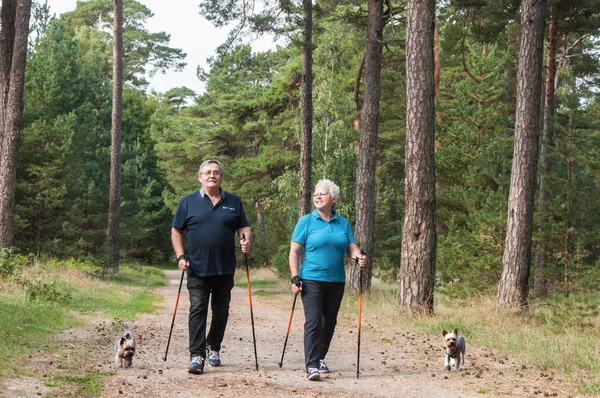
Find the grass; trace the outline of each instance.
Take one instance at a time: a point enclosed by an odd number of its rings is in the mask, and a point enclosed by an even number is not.
[[[97,396],[102,393],[103,377],[109,374],[108,372],[86,372],[84,376],[68,375],[57,375],[51,376],[49,380],[44,384],[48,387],[62,387],[68,385],[78,385],[78,396]]]
[[[98,278],[97,268],[87,262],[47,260],[42,262],[34,262],[28,267],[0,279],[0,338],[3,342],[0,346],[0,377],[10,377],[27,374],[28,370],[22,365],[29,363],[28,357],[46,353],[60,353],[60,341],[53,337],[66,329],[83,325],[93,319],[90,315],[119,320],[134,319],[140,314],[153,312],[157,307],[157,297],[152,294],[151,290],[168,282],[160,269],[136,265],[122,265],[118,274]],[[74,374],[67,364],[56,368],[63,371],[48,375],[47,386],[74,385],[78,396],[98,395],[101,391],[103,378],[107,373],[87,369],[82,374]],[[72,355],[86,355],[78,353]]]
[[[268,268],[261,268],[257,269],[249,269],[250,278],[250,283],[253,294],[255,294],[255,289],[274,289],[278,292],[281,288],[282,284],[281,280],[277,279],[276,273],[272,270]],[[234,278],[234,286],[247,289],[247,278],[245,268],[241,268],[236,271]],[[265,290],[262,294],[267,294]]]

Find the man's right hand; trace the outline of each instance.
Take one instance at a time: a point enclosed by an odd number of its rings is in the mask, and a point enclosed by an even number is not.
[[[189,268],[189,260],[186,255],[186,257],[178,259],[178,268],[183,272],[188,270]],[[182,257],[184,256],[179,256]]]

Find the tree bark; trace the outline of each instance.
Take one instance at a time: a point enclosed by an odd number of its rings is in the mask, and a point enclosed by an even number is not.
[[[399,305],[401,309],[421,313],[433,313],[436,249],[435,210],[434,131],[434,61],[433,48],[435,0],[408,0],[408,8],[406,49],[407,93],[405,160],[405,215],[404,219],[399,280]]]
[[[1,24],[0,39],[0,154],[2,150],[3,138],[5,134],[4,125],[5,115],[7,111],[7,101],[10,84],[12,62],[12,58],[14,49],[15,23],[16,13],[16,2],[13,0],[2,0]],[[0,166],[4,158],[0,157]]]
[[[550,19],[548,43],[547,71],[545,85],[544,115],[542,141],[540,147],[540,157],[541,171],[539,179],[539,194],[538,211],[539,215],[538,228],[542,236],[536,254],[535,260],[538,273],[534,280],[534,292],[536,296],[546,296],[548,293],[548,279],[544,274],[548,253],[548,244],[544,236],[548,224],[549,198],[548,184],[547,179],[551,169],[551,160],[549,156],[549,150],[553,145],[553,124],[555,112],[555,105],[556,99],[554,83],[557,71],[556,66],[556,57],[558,30],[558,7],[554,3],[550,8]]]
[[[300,216],[310,212],[312,205],[312,182],[311,178],[312,172],[312,122],[313,114],[312,91],[312,0],[303,0],[304,10],[304,24],[302,48],[302,66],[301,99],[300,103],[301,109],[301,144],[300,167],[299,212]]]
[[[21,136],[21,126],[24,106],[23,101],[25,72],[28,44],[29,25],[31,9],[31,0],[12,1],[2,0],[2,31],[0,35],[0,159],[0,248],[12,247],[14,238],[15,200],[17,157]]]
[[[369,290],[371,285],[373,260],[374,256],[374,228],[375,200],[376,149],[377,145],[380,109],[379,104],[381,91],[380,86],[380,80],[382,61],[382,44],[384,22],[383,15],[383,0],[369,0],[368,9],[368,23],[365,56],[364,85],[364,99],[361,111],[361,116],[356,191],[356,211],[355,236],[356,241],[367,252],[368,264],[363,274],[363,288]],[[351,260],[350,273],[350,290],[355,293],[360,292],[360,268]]]
[[[523,307],[528,304],[528,287],[530,271],[532,240],[532,230],[535,186],[538,156],[539,121],[541,86],[541,74],[543,47],[545,0],[524,0],[522,4],[521,29],[521,37],[518,58],[517,81],[517,96],[515,126],[514,149],[508,207],[507,231],[503,259],[503,267],[498,289],[497,307],[505,309]]]
[[[123,46],[122,42],[123,24],[123,5],[122,0],[114,0],[114,29],[113,52],[113,92],[112,115],[111,142],[110,183],[108,226],[107,233],[111,251],[110,266],[118,266],[119,262],[119,230],[120,208],[121,152],[122,130],[122,116],[123,106],[122,102],[123,84]]]

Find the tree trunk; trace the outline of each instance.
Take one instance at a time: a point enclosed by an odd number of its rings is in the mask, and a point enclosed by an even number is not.
[[[498,289],[498,299],[497,304],[499,308],[514,308],[526,306],[528,302],[528,287],[530,271],[533,214],[536,174],[538,157],[539,109],[541,90],[541,74],[543,47],[545,0],[524,0],[522,4],[521,29],[521,37],[518,58],[517,83],[517,96],[514,141],[514,149],[508,207],[507,230],[503,260],[503,267]]]
[[[2,0],[2,31],[0,35],[0,159],[0,248],[12,247],[14,237],[14,222],[17,156],[21,135],[25,70],[27,55],[29,24],[31,9],[31,0],[11,1]]]
[[[114,29],[113,52],[113,92],[112,115],[111,144],[110,183],[109,202],[108,229],[107,231],[111,255],[109,262],[111,266],[118,266],[119,262],[119,233],[120,199],[121,157],[122,126],[123,61],[122,46],[123,20],[123,5],[122,0],[114,0]]]
[[[538,273],[534,280],[534,292],[536,296],[546,296],[548,293],[548,280],[544,273],[546,268],[546,262],[548,254],[548,244],[544,235],[548,225],[549,197],[548,184],[547,179],[551,169],[551,161],[549,155],[549,150],[553,145],[553,124],[555,112],[555,100],[556,100],[554,83],[556,74],[556,58],[558,27],[558,8],[556,4],[553,4],[550,9],[550,20],[548,44],[547,71],[545,86],[544,114],[542,142],[540,148],[540,155],[541,171],[539,179],[539,199],[538,208],[539,216],[538,227],[541,235],[541,239],[538,248],[535,259]]]
[[[4,127],[5,114],[7,111],[7,101],[11,78],[10,72],[12,65],[12,59],[14,48],[15,25],[16,11],[16,2],[12,0],[3,0],[2,3],[0,41],[0,154],[2,150],[3,138],[5,134]],[[4,158],[0,157],[0,166]]]
[[[406,49],[407,93],[405,156],[405,215],[404,219],[399,280],[399,307],[412,312],[433,313],[436,249],[435,206],[434,137],[434,62],[433,47],[435,0],[408,0],[408,8]]]
[[[312,205],[312,183],[311,179],[312,169],[312,121],[313,115],[312,92],[312,0],[303,0],[304,10],[304,26],[302,48],[302,70],[301,93],[301,144],[300,167],[299,212],[300,216],[310,212]]]
[[[361,111],[361,116],[357,174],[356,179],[356,212],[355,237],[358,244],[366,251],[368,258],[368,264],[363,274],[363,288],[368,291],[371,285],[372,269],[374,254],[374,229],[375,195],[376,151],[378,132],[380,91],[380,79],[382,60],[382,42],[384,22],[383,15],[383,0],[369,0],[368,9],[368,20],[365,57],[364,84],[364,99]],[[351,261],[349,280],[350,290],[355,293],[360,293],[360,270],[355,262]]]
[[[570,250],[570,235],[572,227],[571,195],[573,175],[573,162],[574,164],[573,156],[569,155],[567,159],[566,203],[565,228],[564,255],[564,268],[563,279],[565,287],[565,296],[569,298],[570,292],[570,276],[569,278],[571,253]],[[566,146],[566,153],[572,153],[572,145],[574,129],[573,119],[574,109],[571,107],[569,114],[569,121]]]

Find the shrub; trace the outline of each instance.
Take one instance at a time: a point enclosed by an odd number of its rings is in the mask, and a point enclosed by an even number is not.
[[[74,290],[71,286],[63,282],[59,281],[53,279],[49,281],[44,278],[40,280],[24,280],[23,284],[26,294],[30,299],[47,302],[52,302],[62,304],[67,304],[71,302]]]
[[[289,279],[290,275],[289,260],[289,251],[290,245],[280,245],[275,256],[271,259],[271,263],[277,273],[277,276],[282,279]]]
[[[18,273],[21,270],[32,264],[33,255],[31,254],[27,255],[17,254],[11,249],[5,248],[0,248],[0,277],[5,278],[11,277]]]

